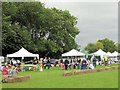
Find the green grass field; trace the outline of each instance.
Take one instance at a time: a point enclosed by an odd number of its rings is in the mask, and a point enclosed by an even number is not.
[[[60,70],[62,69],[52,67],[50,70],[47,69],[42,72],[36,71],[38,72],[31,71],[21,72],[17,75],[20,76],[25,76],[29,75],[31,77],[30,81],[15,83],[4,83],[2,84],[2,88],[118,88],[118,70],[114,70],[108,71],[100,72],[85,74],[70,76],[65,77],[61,75],[66,71],[64,70]]]

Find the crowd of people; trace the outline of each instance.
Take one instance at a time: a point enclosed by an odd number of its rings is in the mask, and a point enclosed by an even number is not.
[[[37,58],[33,58],[35,59],[32,61],[33,66],[33,70],[36,71],[37,71],[37,69],[38,67],[40,71],[44,71],[42,70],[47,68],[50,69],[53,65],[54,67],[59,66],[61,70],[62,69],[66,69],[64,70],[73,69],[82,69],[80,70],[89,69],[93,69],[97,66],[95,65],[102,65],[103,66],[104,65],[105,66],[113,64],[112,60],[106,57],[104,57],[100,60],[99,60],[95,57],[93,56],[89,61],[88,59],[84,57],[85,58],[81,57],[83,58],[79,57],[67,57],[64,59],[58,59],[54,61],[56,62],[52,63],[51,62],[51,58],[50,57],[46,58],[48,57],[42,58],[41,57],[39,61]]]
[[[78,58],[73,57],[71,58],[68,57],[63,61],[61,58],[58,62],[58,64],[61,69],[66,69],[64,70],[71,69],[81,69],[82,70],[87,69],[87,66],[90,65],[89,67],[90,69],[94,69],[94,66],[91,66],[92,62],[91,61],[86,59],[87,58],[82,58],[78,57]]]
[[[98,65],[106,66],[109,65],[113,64],[114,60],[113,62],[110,58],[106,57],[103,57],[102,60],[98,60],[97,58],[93,56],[90,60],[88,58],[84,58],[76,57],[78,58],[72,57],[68,57],[64,60],[60,59],[58,62],[59,67],[61,67],[61,69],[65,69],[65,70],[69,69],[73,68],[71,69],[77,69],[75,68],[83,70],[86,69],[93,69]]]
[[[96,57],[92,57],[91,60],[86,59],[88,58],[74,57],[67,57],[64,59],[58,59],[53,62],[55,63],[51,63],[51,58],[49,57],[42,58],[38,59],[35,57],[32,61],[31,59],[32,65],[33,66],[29,69],[33,68],[34,71],[38,71],[38,69],[41,73],[44,69],[50,69],[52,66],[57,67],[57,66],[61,69],[65,70],[72,69],[79,69],[83,70],[88,69],[93,69],[97,66],[95,65],[102,65],[106,66],[112,64],[112,60],[107,58],[108,57],[103,57],[102,60],[99,61]],[[19,60],[15,60],[11,59],[9,63],[5,63],[3,67],[0,67],[1,72],[2,70],[3,77],[14,77],[18,72],[22,71],[26,71],[25,62]]]
[[[85,59],[87,58],[83,58],[77,57],[79,58],[71,57],[72,58],[67,57],[67,58],[63,60],[64,59],[59,59],[57,60],[53,63],[51,63],[51,61],[50,57],[43,59],[44,58],[40,58],[40,60],[37,60],[37,58],[34,58],[33,63],[33,70],[36,71],[37,71],[37,67],[38,67],[40,71],[44,71],[42,70],[47,68],[46,67],[49,69],[50,69],[50,67],[54,66],[54,67],[58,66],[62,69],[66,69],[64,70],[71,69],[79,69],[83,70],[88,68],[89,66],[89,69],[94,69],[95,66],[96,68],[96,63],[97,59],[95,57],[92,61]]]
[[[40,59],[39,61],[36,57],[35,57],[33,61],[32,62],[33,66],[33,70],[36,71],[37,71],[37,69],[38,67],[40,71],[44,71],[42,70],[47,68],[50,69],[51,65],[50,59],[51,61],[50,57],[46,58],[45,56],[45,59],[41,58]]]

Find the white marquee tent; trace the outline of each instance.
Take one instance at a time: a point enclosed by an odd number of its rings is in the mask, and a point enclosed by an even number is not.
[[[120,54],[116,51],[115,50],[112,54],[112,56],[118,56]]]
[[[85,56],[85,54],[78,51],[74,49],[72,49],[72,50],[61,55],[64,56]]]
[[[7,57],[22,57],[23,60],[24,58],[25,57],[37,57],[39,60],[39,54],[34,54],[27,51],[26,49],[22,48],[20,50],[12,54],[7,54]]]
[[[93,53],[92,54],[92,55],[101,56],[107,56],[107,53],[100,49],[99,50]]]
[[[112,56],[112,53],[111,52],[107,52],[107,56],[110,57]]]
[[[92,55],[96,56],[100,56],[101,60],[104,56],[107,56],[107,53],[100,49],[99,50],[91,54]]]

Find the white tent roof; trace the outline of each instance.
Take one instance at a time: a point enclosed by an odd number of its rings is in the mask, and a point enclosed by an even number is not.
[[[115,50],[112,54],[112,56],[118,56],[120,54],[116,51]]]
[[[85,54],[78,51],[74,49],[72,49],[72,50],[61,55],[64,56],[85,56]]]
[[[92,53],[94,55],[103,56],[107,56],[107,53],[100,49],[96,52]]]
[[[26,49],[22,48],[20,50],[12,54],[7,54],[7,57],[22,57],[23,60],[24,58],[25,57],[37,57],[39,60],[39,54],[34,54],[27,51]]]
[[[112,56],[112,53],[111,52],[107,52],[107,56]]]

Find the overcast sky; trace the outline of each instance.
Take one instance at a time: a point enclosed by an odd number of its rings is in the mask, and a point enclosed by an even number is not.
[[[42,1],[45,5],[45,6],[50,8],[53,7],[63,10],[68,10],[70,13],[78,18],[78,21],[77,26],[80,31],[80,33],[76,38],[76,42],[77,42],[79,46],[80,44],[82,49],[83,48],[89,43],[94,43],[98,40],[106,38],[110,39],[116,42],[118,42],[118,3],[116,2],[78,2],[80,1],[74,2],[68,2],[70,1],[64,2],[48,2]]]

